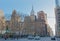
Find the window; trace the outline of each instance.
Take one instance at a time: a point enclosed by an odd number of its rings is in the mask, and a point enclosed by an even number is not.
[[[60,28],[60,23],[59,26]]]
[[[58,18],[58,21],[60,21],[60,18]]]

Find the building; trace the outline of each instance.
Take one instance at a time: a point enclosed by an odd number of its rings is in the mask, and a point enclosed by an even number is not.
[[[35,20],[36,16],[34,14],[34,10],[32,5],[32,9],[30,15],[31,16],[26,16],[24,19],[24,30],[26,34],[30,35],[34,35],[35,31]]]
[[[30,17],[32,22],[35,21],[36,17],[33,6],[32,5],[32,9],[30,13]]]
[[[21,23],[20,17],[16,11],[17,10],[13,10],[10,22],[11,27],[10,28],[11,32],[15,33],[19,33],[20,31],[20,21]]]
[[[48,14],[44,13],[44,11],[39,11],[37,14],[39,22],[40,20],[44,20],[46,23],[47,19],[47,15]]]
[[[0,11],[0,33],[4,33],[4,32],[6,28],[4,27],[6,27],[5,22],[4,13],[1,9]]]
[[[32,25],[31,21],[30,16],[26,16],[24,19],[24,32],[23,33],[27,35],[28,33],[28,35],[33,33],[32,29]]]
[[[37,13],[38,19],[37,19],[37,27],[36,26],[37,30],[39,29],[40,31],[39,32],[41,36],[47,36],[47,16],[46,13],[44,13],[44,11],[40,11]],[[38,27],[38,28],[37,27]]]
[[[56,30],[55,28],[56,32],[56,36],[60,36],[60,7],[56,7],[55,9],[56,21],[56,28],[55,26]]]
[[[24,18],[24,31],[23,32],[24,32],[24,34],[28,34],[28,35],[40,35],[40,36],[47,36],[47,15],[43,11],[40,11],[37,13],[37,17],[36,17],[36,15],[34,15],[35,13],[34,13],[34,10],[32,6],[32,9],[30,14],[30,16],[27,16]],[[38,18],[37,18],[38,17]]]
[[[55,29],[57,38],[58,37],[60,37],[60,3],[59,5],[60,1],[60,0],[56,0],[56,5],[55,12],[56,20],[56,24]]]

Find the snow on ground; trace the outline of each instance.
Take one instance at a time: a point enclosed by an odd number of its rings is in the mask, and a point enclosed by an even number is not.
[[[28,38],[24,39],[17,39],[19,40],[15,39],[10,39],[4,40],[6,39],[0,39],[0,41],[60,41],[60,38],[58,38],[55,40],[51,40],[51,37],[41,37],[40,40],[34,40],[36,39],[29,40]]]
[[[60,41],[60,38],[56,38],[56,41]]]

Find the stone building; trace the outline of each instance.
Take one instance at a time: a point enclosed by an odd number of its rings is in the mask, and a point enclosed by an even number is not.
[[[39,11],[37,14],[38,18],[36,24],[37,28],[36,26],[37,30],[37,33],[39,33],[39,35],[43,36],[47,36],[47,18],[45,13],[43,12],[45,11]],[[38,30],[39,30],[39,31],[38,32]]]

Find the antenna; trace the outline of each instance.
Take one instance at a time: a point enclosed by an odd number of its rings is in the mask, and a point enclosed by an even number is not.
[[[32,4],[32,9],[30,14],[33,15],[34,15],[34,9]]]

